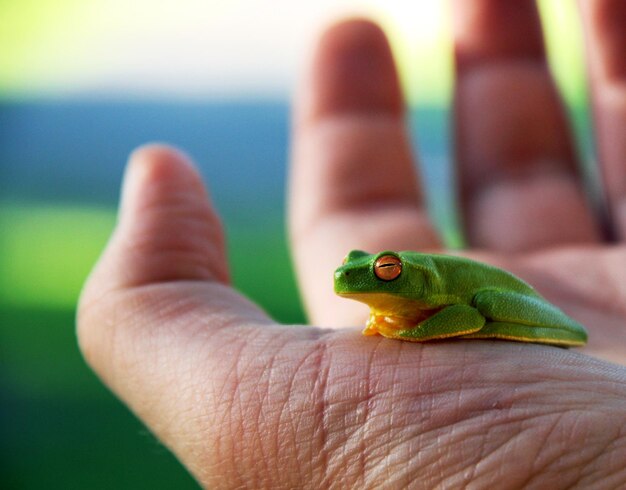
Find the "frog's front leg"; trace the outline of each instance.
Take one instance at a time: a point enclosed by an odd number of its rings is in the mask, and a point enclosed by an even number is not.
[[[481,329],[485,323],[485,317],[480,314],[478,310],[468,305],[462,304],[458,304],[445,307],[436,313],[412,328],[399,331],[397,337],[398,338],[411,341],[423,341],[439,339],[469,334],[477,331]]]

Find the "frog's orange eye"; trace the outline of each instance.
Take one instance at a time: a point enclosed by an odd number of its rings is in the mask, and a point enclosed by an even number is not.
[[[390,281],[399,277],[402,271],[402,262],[398,257],[391,255],[384,255],[376,260],[374,267],[374,274],[380,279],[386,281]]]

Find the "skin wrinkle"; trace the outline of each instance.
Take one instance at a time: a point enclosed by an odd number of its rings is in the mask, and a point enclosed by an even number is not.
[[[402,472],[401,467],[406,461],[406,459],[398,458],[395,454],[394,447],[392,447],[389,441],[385,441],[380,451],[381,455],[377,460],[372,459],[372,463],[369,468],[367,475],[367,488],[379,488],[385,486],[389,487],[390,483],[394,481],[394,478],[401,478]],[[395,441],[398,447],[410,441],[410,439],[400,437]],[[363,482],[359,485],[362,487],[366,486],[364,475]],[[401,487],[406,488],[409,483],[404,483]]]
[[[383,417],[390,421],[390,427],[394,427],[392,419],[394,412],[386,409],[380,414],[376,409],[379,404],[375,403],[378,397],[393,399],[394,384],[382,391],[377,386],[373,387],[370,381],[373,362],[377,356],[377,352],[381,344],[379,342],[369,355],[366,365],[367,373],[363,391],[364,397],[358,402],[357,407],[364,407],[363,411],[356,408],[361,415],[361,420],[356,422],[357,427],[361,425],[350,439],[356,441],[355,448],[359,455],[358,463],[361,479],[357,486],[368,488],[376,487],[377,477],[377,471],[384,471],[387,464],[389,442],[385,435],[379,435],[375,428],[377,419]],[[395,371],[395,367],[391,361],[388,367]],[[402,437],[396,438],[396,443],[401,444]],[[377,451],[381,455],[376,457]]]
[[[534,420],[526,418],[520,421],[520,430],[518,430],[513,438],[508,438],[500,443],[496,446],[482,452],[472,476],[472,480],[475,484],[482,479],[486,479],[488,483],[483,485],[489,487],[497,484],[498,480],[497,475],[505,470],[498,461],[508,461],[507,457],[500,453],[508,453],[519,454],[520,451],[514,447],[521,445],[529,448],[529,443],[536,449],[535,457],[527,457],[525,461],[532,462],[537,457],[550,434],[546,434],[543,442],[538,442],[534,432],[538,431],[545,432],[545,424],[535,424]],[[501,428],[500,426],[506,427],[506,420],[500,425],[490,426],[486,435],[482,434],[483,439],[483,450],[487,447],[485,442],[493,439],[490,431]],[[510,488],[526,488],[526,482],[517,482]],[[495,467],[491,465],[490,460],[495,460]],[[507,474],[507,478],[511,478],[510,470]],[[524,430],[524,425],[530,426]],[[495,476],[488,476],[493,473]],[[482,471],[481,472],[481,468],[486,468]]]
[[[566,470],[572,468],[577,469],[576,478],[570,483],[571,487],[576,486],[576,483],[581,481],[585,477],[585,473],[589,473],[589,464],[582,465],[577,461],[573,460],[568,466],[564,466]],[[604,445],[596,450],[595,453],[590,454],[588,459],[590,464],[594,461],[608,449],[612,443],[611,441],[607,441]],[[552,473],[554,473],[558,476],[560,473],[552,469]],[[558,460],[563,464],[563,457]]]
[[[234,424],[237,420],[242,421],[244,417],[236,418],[231,415],[235,413],[242,413],[237,404],[238,400],[239,373],[234,362],[232,367],[225,370],[227,374],[220,380],[216,377],[216,383],[212,383],[211,386],[219,386],[218,390],[213,393],[207,392],[208,400],[214,400],[215,409],[208,414],[206,427],[210,429],[214,428],[218,429],[214,433],[208,432],[206,439],[214,444],[205,450],[205,454],[198,459],[197,472],[196,474],[208,481],[214,467],[220,467],[220,460],[229,458],[219,458],[220,454],[231,455],[231,466],[237,472],[238,468],[236,458],[237,452],[231,442],[241,439],[239,435],[243,433],[243,428],[241,424]],[[242,352],[246,345],[242,342],[238,346],[238,354]],[[210,405],[205,399],[200,406]],[[216,458],[208,456],[212,453],[219,456]],[[237,477],[241,481],[241,474],[237,473]],[[230,359],[240,359],[238,355]]]
[[[310,362],[312,373],[315,373],[312,390],[312,404],[314,407],[314,428],[312,440],[317,442],[319,449],[314,461],[311,462],[312,472],[311,478],[314,476],[313,469],[317,466],[321,472],[320,478],[323,483],[329,476],[323,473],[328,469],[328,429],[325,417],[328,409],[329,401],[327,390],[330,365],[327,360],[328,356],[328,345],[326,340],[326,336],[322,336],[314,343],[314,347],[302,362],[302,366]],[[293,399],[294,393],[293,384],[294,376],[289,390],[290,396],[290,400]]]
[[[451,431],[444,428],[439,428],[427,437],[422,433],[419,439],[418,452],[407,462],[405,471],[410,472],[416,467],[420,468],[424,473],[432,475],[427,487],[442,487],[442,483],[456,467],[460,467],[461,473],[469,467],[467,461],[471,461],[475,448],[469,458],[459,457],[458,447],[468,443],[481,434],[474,435],[462,426],[455,426]],[[455,448],[453,452],[453,459],[451,459],[450,447]],[[415,460],[416,464],[410,464]]]
[[[159,182],[154,189],[142,194],[140,201],[129,205],[130,209],[120,215],[120,224],[124,227],[129,227],[133,235],[138,230],[150,228],[154,226],[159,227],[159,223],[165,218],[185,220],[182,223],[193,224],[193,228],[211,232],[208,236],[215,238],[221,235],[220,230],[222,229],[221,220],[210,206],[204,205],[193,213],[189,213],[189,207],[195,203],[198,194],[205,194],[199,187],[191,192],[188,188],[179,189],[179,183],[169,186]],[[203,236],[203,232],[197,236]]]
[[[186,411],[175,410],[173,406],[171,410],[172,416],[169,425],[174,426],[179,425],[177,432],[178,437],[186,442],[179,446],[185,451],[194,456],[197,461],[202,461],[205,452],[200,449],[205,441],[204,435],[204,431],[199,431],[198,428],[204,426],[207,420],[210,416],[206,410],[201,409],[206,406],[206,392],[195,387],[190,383],[188,388],[189,394],[189,399],[194,401]],[[172,400],[171,404],[175,405],[176,401]],[[190,377],[190,380],[194,378]]]
[[[602,458],[606,459],[608,457],[610,466],[616,468],[615,473],[615,478],[619,480],[618,482],[613,484],[607,483],[607,485],[611,485],[611,488],[621,488],[626,486],[626,468],[623,464],[624,458],[626,454],[626,438],[625,433],[626,424],[621,426],[619,438],[612,441],[610,445],[607,446],[607,452],[613,446],[617,445],[616,449],[610,452],[602,454]],[[607,477],[603,472],[605,468],[601,461],[596,460],[596,461],[592,467],[594,471],[588,470],[589,475],[592,482],[597,481],[601,481]],[[614,458],[618,460],[614,462],[609,461]],[[583,483],[581,478],[581,484]]]
[[[500,431],[500,426],[512,421],[505,419],[506,423],[499,420],[493,421],[493,417],[488,414],[484,413],[482,414],[468,417],[457,428],[455,436],[461,444],[467,445],[469,440],[478,441],[471,444],[472,448],[469,459],[476,462],[470,465],[468,461],[464,458],[460,458],[455,466],[459,469],[454,473],[447,475],[443,474],[445,470],[453,470],[454,466],[443,465],[440,474],[444,487],[449,485],[448,480],[454,482],[457,475],[460,475],[463,482],[467,483],[471,481],[475,481],[480,473],[480,468],[481,464],[485,465],[489,455],[502,449],[510,442],[510,438],[497,443],[495,448],[490,448],[488,444],[492,444],[500,439],[493,436],[494,431]],[[474,425],[479,427],[485,425],[483,421],[487,416],[490,419],[486,431],[482,430],[475,432]],[[476,447],[479,448],[477,452]]]
[[[525,420],[526,417],[527,419],[527,414],[530,409],[530,407],[529,407],[525,410],[524,410],[526,413],[526,415],[522,417],[521,421]],[[506,420],[502,423],[511,423],[511,420]],[[478,423],[475,425],[479,425],[480,426],[485,424]],[[490,414],[487,412],[484,414],[487,416]],[[465,406],[464,409],[462,410],[465,410]],[[423,463],[422,465],[419,466],[423,466]],[[422,434],[423,436],[423,433]]]
[[[554,452],[548,445],[554,434],[561,428],[561,424],[563,417],[563,413],[555,412],[555,413],[540,417],[540,425],[544,433],[540,443],[536,444],[536,450],[528,459],[531,463],[532,470],[526,472],[527,477],[521,484],[522,487],[530,486],[535,478],[535,472],[537,468],[544,470],[550,467],[561,459],[561,454],[557,450],[557,454],[546,456],[545,461],[541,461],[542,449],[547,447],[547,450]],[[547,425],[543,420],[548,417]],[[546,477],[542,475],[542,479]]]
[[[160,303],[159,304],[161,311],[156,314],[157,316],[162,317],[172,316],[176,317],[179,311],[189,309],[189,297],[184,300],[177,303],[172,301]],[[138,314],[136,310],[137,308],[141,309],[149,306],[144,304],[144,301],[138,301],[135,311],[127,309],[129,317]],[[141,287],[139,296],[134,294],[134,297],[146,297],[145,289],[154,289],[156,288]],[[230,322],[235,323],[234,319],[227,322],[223,318],[222,323],[222,328],[228,328]],[[194,330],[203,330],[199,327],[203,324],[201,323],[188,322],[194,325]],[[170,330],[174,333],[175,328],[172,324]],[[197,338],[197,334],[192,334],[190,338]],[[161,433],[161,436],[167,438],[167,433]],[[167,310],[162,310],[163,306],[167,306]],[[151,296],[154,291],[150,291]],[[117,311],[114,307],[112,311]],[[205,332],[206,335],[209,332]],[[123,366],[122,369],[126,369]]]
[[[381,434],[375,428],[380,418],[387,420],[392,412],[388,407],[387,400],[391,400],[389,394],[391,390],[387,383],[380,381],[378,385],[374,387],[370,386],[361,390],[361,395],[356,403],[356,407],[368,407],[367,418],[363,418],[366,414],[365,410],[358,411],[358,417],[349,425],[355,427],[348,439],[348,443],[353,447],[352,451],[357,450],[363,443],[367,449],[367,455],[365,461],[365,466],[376,468],[377,462],[385,457],[388,451],[384,449],[388,443],[389,439],[388,434]],[[367,478],[362,484],[371,484],[372,481],[368,471],[366,474]],[[370,357],[369,364],[373,370],[373,364],[375,357]],[[376,356],[380,360],[386,360],[384,357]],[[378,447],[383,447],[383,451],[377,451]],[[386,388],[379,387],[380,384],[385,384]],[[382,452],[382,456],[377,456],[377,452]],[[378,379],[375,374],[372,379]],[[396,443],[399,438],[393,439]],[[382,369],[387,368],[384,365]]]
[[[564,434],[574,441],[576,441],[576,428],[581,425],[585,433],[583,438],[587,443],[583,451],[576,453],[569,453],[565,452],[564,455],[559,457],[559,461],[563,461],[567,459],[573,459],[569,467],[576,471],[577,480],[582,477],[582,472],[600,456],[615,441],[617,436],[611,437],[605,437],[604,441],[593,444],[598,435],[605,435],[606,431],[602,429],[601,434],[596,434],[596,431],[589,433],[588,427],[593,427],[593,424],[586,423],[577,425],[574,421],[571,430],[564,430]],[[574,416],[578,419],[591,416],[586,407],[580,407],[578,410],[566,412],[562,417],[569,417]],[[549,466],[547,474],[556,473],[560,478],[560,475],[553,466]],[[600,413],[598,418],[604,422],[607,420],[606,416]],[[608,420],[612,420],[615,414],[610,414]],[[562,445],[567,446],[567,441]]]
[[[287,342],[281,344],[278,348],[272,348],[271,356],[272,360],[263,363],[264,377],[269,379],[269,383],[255,383],[253,389],[262,394],[261,398],[258,401],[261,412],[266,412],[268,407],[272,407],[258,423],[261,428],[260,433],[263,433],[263,427],[268,424],[279,426],[279,432],[281,432],[280,427],[285,427],[291,425],[291,421],[286,424],[280,420],[284,413],[288,413],[288,408],[289,400],[297,399],[299,393],[294,393],[293,384],[288,388],[278,390],[284,394],[283,401],[264,399],[263,394],[269,391],[272,379],[277,379],[281,385],[285,382],[292,383],[297,379],[300,379],[299,372],[309,362],[305,359],[300,361],[294,373],[290,365],[288,380],[282,375],[276,373],[285,362],[279,359],[283,358],[289,361],[288,356],[283,356],[283,352],[287,351]],[[275,449],[274,454],[281,455],[281,448],[279,444]],[[290,446],[285,454],[295,454]],[[263,352],[268,352],[268,348],[258,347]],[[278,401],[279,407],[273,407]],[[299,388],[302,383],[298,383]]]
[[[391,407],[387,411],[378,414],[369,420],[358,433],[360,434],[359,438],[355,447],[357,451],[366,451],[365,457],[359,463],[359,467],[364,469],[360,474],[361,480],[358,484],[359,487],[375,488],[393,477],[393,473],[398,470],[390,466],[390,460],[395,448],[400,446],[414,437],[413,433],[415,432],[411,426],[407,426],[405,430],[409,434],[399,433],[395,434],[395,428],[391,427],[395,435],[392,439],[388,434],[381,434],[379,430],[375,430],[375,425],[381,417],[388,418],[393,408]],[[384,479],[379,478],[381,473],[386,473],[388,478]]]
[[[342,127],[363,126],[394,126],[401,125],[403,134],[405,132],[404,125],[406,115],[403,111],[402,113],[370,112],[364,113],[356,112],[325,113],[322,117],[298,117],[293,120],[294,137],[302,137],[301,135],[306,133],[308,137],[321,134],[324,135],[331,133],[338,126]],[[333,138],[338,137],[333,134]]]
[[[323,423],[304,424],[304,430],[297,430],[309,417],[309,412],[313,411],[313,421],[316,417],[316,413],[320,414],[324,413],[325,386],[328,373],[324,366],[326,347],[324,335],[310,345],[296,346],[297,351],[308,350],[297,364],[294,371],[290,376],[289,385],[285,392],[290,395],[286,398],[283,411],[286,421],[278,420],[291,428],[292,440],[295,447],[284,448],[285,451],[293,452],[298,459],[301,481],[315,481],[315,472],[323,472],[326,467],[326,456],[324,450],[316,454],[312,449],[316,443],[323,448],[326,440],[325,428]],[[310,432],[311,436],[305,439],[296,435]],[[302,454],[302,445],[303,441],[308,449]],[[302,402],[294,403],[299,398]],[[321,399],[318,405],[316,399]],[[308,407],[303,411],[302,406]],[[300,396],[303,391],[305,396]]]
[[[466,447],[470,447],[472,453],[476,453],[476,446],[478,446],[480,453],[483,454],[485,450],[484,446],[485,440],[482,434],[478,432],[474,433],[466,434],[462,431],[460,436],[456,436],[461,427],[454,431],[454,435],[459,441],[459,445],[463,448],[460,452],[456,465],[450,467],[449,470],[453,471],[451,474],[445,475],[446,467],[441,464],[439,472],[439,486],[443,488],[450,486],[455,486],[466,485],[470,482],[473,482],[476,478],[477,465],[465,464],[466,458],[464,454],[468,452]],[[478,439],[477,445],[473,441]]]
[[[365,485],[368,472],[368,459],[370,454],[368,448],[366,437],[368,426],[367,421],[371,419],[372,409],[372,405],[374,394],[372,391],[371,377],[372,369],[372,364],[377,354],[380,342],[370,352],[367,360],[365,374],[365,399],[361,401],[357,407],[357,412],[359,412],[358,406],[362,405],[364,408],[362,415],[363,423],[363,435],[358,443],[359,467],[359,471],[361,478],[360,485]]]
[[[370,446],[370,451],[372,449]]]
[[[282,346],[279,344],[265,362],[261,363],[262,369],[262,373],[255,373],[256,369],[251,369],[248,365],[242,375],[242,379],[254,379],[255,383],[252,389],[257,400],[258,407],[257,416],[255,427],[258,427],[257,437],[259,441],[260,451],[260,458],[263,463],[264,470],[261,474],[265,473],[268,479],[275,475],[271,468],[271,458],[269,455],[277,453],[278,445],[275,438],[273,452],[270,444],[264,444],[264,434],[267,421],[272,421],[274,418],[272,412],[275,411],[281,414],[281,409],[272,407],[273,403],[269,399],[271,382],[276,366],[276,361],[278,353]],[[254,363],[254,367],[258,367],[258,363]],[[258,482],[255,486],[260,489]],[[265,352],[265,349],[261,348],[261,352]],[[282,404],[284,411],[284,400]],[[280,431],[276,431],[278,436]]]
[[[354,470],[354,452],[355,434],[359,432],[362,426],[357,417],[357,407],[362,401],[362,389],[354,384],[354,377],[348,372],[339,374],[343,369],[333,368],[332,360],[336,358],[331,354],[327,354],[330,362],[326,369],[328,378],[335,376],[334,384],[329,384],[324,380],[324,387],[323,410],[321,424],[324,430],[324,440],[323,451],[326,471],[320,487],[323,488],[332,485],[332,482],[351,477]],[[334,403],[328,401],[334,399]]]
[[[291,428],[293,436],[293,441],[299,445],[304,441],[310,448],[302,454],[297,451],[298,467],[308,469],[302,473],[305,482],[313,479],[315,470],[323,471],[325,465],[322,458],[320,464],[320,453],[315,452],[313,448],[316,442],[317,434],[324,429],[322,424],[316,422],[317,414],[321,413],[316,401],[319,388],[321,367],[324,363],[325,340],[323,335],[310,345],[298,345],[289,348],[299,352],[306,349],[307,351],[303,358],[298,362],[295,373],[290,378],[290,383],[286,392],[290,393],[288,399],[287,409],[285,413],[287,422]],[[310,433],[310,437],[303,438],[302,434]],[[323,372],[323,379],[327,378],[327,373]],[[294,404],[294,400],[303,400]],[[322,436],[322,441],[326,438]]]
[[[461,459],[456,466],[460,468],[454,473],[447,477],[444,474],[444,470],[445,466],[441,465],[439,475],[440,483],[447,485],[448,480],[455,480],[454,476],[461,474],[461,481],[465,482],[473,481],[476,477],[476,473],[478,469],[477,465],[469,465],[469,472],[468,469],[468,465],[464,464]],[[481,433],[475,433],[471,439],[467,436],[461,438],[461,444],[466,445],[468,440],[472,440],[479,436],[480,439],[478,447],[480,456],[479,461],[482,460],[485,450],[485,442],[486,438],[481,438]],[[493,427],[488,427],[488,434],[491,429]],[[476,451],[475,446],[472,451]],[[450,466],[450,470],[454,469]],[[458,428],[457,430],[454,432],[458,432]]]
[[[296,434],[307,434],[307,427],[303,430],[297,430],[302,420],[306,415],[297,406],[292,408],[292,396],[290,395],[281,400],[277,422],[279,428],[274,439],[274,443],[278,454],[293,452],[298,461],[297,468],[300,481],[306,481],[306,471],[312,476],[312,472],[307,467],[310,461],[304,460],[299,456],[303,447],[308,448],[312,445],[312,441],[307,437],[298,438]],[[288,386],[285,391],[289,394],[294,393],[294,385],[299,377],[300,372],[306,362],[306,358],[311,354],[307,353],[303,360],[296,365],[293,374],[289,375]],[[284,345],[280,352],[286,350]],[[311,457],[311,452],[305,450]],[[271,401],[268,396],[265,400]]]
[[[600,448],[594,453],[593,458],[590,458],[592,464],[586,465],[581,467],[579,472],[577,481],[571,487],[575,488],[577,483],[582,488],[588,488],[589,485],[606,479],[606,465],[603,464],[598,460],[606,454],[610,454],[609,449],[615,444],[620,442],[620,438],[607,441],[607,442],[604,446]],[[626,470],[623,464],[626,453],[626,445],[624,450],[621,456],[616,456],[620,459],[615,463],[612,466],[621,470],[623,477],[623,483],[626,483]],[[621,485],[615,485],[607,488],[621,488]],[[597,473],[599,477],[593,478]],[[590,482],[585,482],[586,478]]]
[[[234,424],[236,431],[232,431],[234,443],[231,458],[231,464],[236,470],[238,480],[242,486],[254,482],[254,474],[250,474],[250,470],[245,470],[248,465],[250,469],[255,470],[257,460],[250,457],[250,452],[255,455],[258,436],[258,431],[248,431],[246,427],[246,423],[248,419],[247,415],[251,409],[243,399],[246,393],[243,388],[244,384],[244,380],[239,360],[243,357],[239,357],[235,367],[237,383],[235,391],[235,407],[236,407],[231,418],[231,428]],[[247,447],[239,447],[244,439]]]
[[[160,243],[141,239],[136,236],[124,244],[129,250],[128,257],[132,262],[139,262],[139,260],[132,260],[133,257],[140,259],[148,255],[153,255],[157,249],[161,249],[164,251],[159,256],[159,261],[163,261],[171,263],[185,264],[185,275],[189,277],[196,277],[200,280],[211,280],[215,276],[219,277],[223,279],[225,275],[217,271],[211,270],[211,264],[215,262],[214,258],[222,253],[209,246],[206,250],[197,250],[191,254],[189,250],[189,244],[183,242],[184,237],[171,237],[164,243]],[[176,273],[172,275],[171,280],[178,280],[182,268],[178,267]],[[128,280],[125,284],[129,286],[142,285],[140,283]],[[165,277],[159,277],[159,282],[165,282],[169,278]],[[147,269],[151,266],[146,263]]]
[[[390,366],[392,367],[391,396],[392,399],[398,399],[403,393],[398,391],[401,385],[398,378],[399,369],[397,367],[399,364],[401,356],[406,350],[408,346],[404,344],[397,350],[397,354],[392,358],[390,358]],[[398,427],[409,426],[408,421],[404,418],[400,418],[398,413],[396,411],[392,411],[390,419],[390,423],[392,427]],[[381,483],[393,477],[394,469],[398,464],[392,461],[390,465],[384,465],[384,475]],[[417,385],[421,385],[421,370],[418,365],[416,376],[417,377],[416,381]],[[406,480],[402,483],[406,488],[410,483],[408,480],[408,475],[405,475]],[[398,446],[401,449],[403,441],[399,441]],[[397,459],[402,462],[402,457]]]
[[[207,269],[209,260],[213,260],[213,256],[218,255],[220,252],[213,250],[207,250],[206,253],[191,254],[185,249],[185,245],[181,243],[180,248],[174,247],[169,248],[168,252],[161,255],[159,259],[171,263],[176,263],[181,264],[174,270],[161,269],[156,279],[160,282],[177,281],[180,279],[180,275],[183,274],[200,281],[218,279],[220,283],[228,284],[228,275],[219,268]],[[135,269],[126,274],[127,278],[126,285],[130,287],[142,285],[137,279],[137,273]],[[134,246],[129,253],[129,258],[135,257],[138,264],[143,252],[147,252],[142,246]],[[148,253],[154,251],[155,246],[164,246],[161,244],[154,243],[145,245],[152,250]],[[149,268],[152,264],[143,263],[143,268]]]
[[[558,481],[560,488],[571,488],[576,481],[580,479],[581,473],[581,469],[586,465],[581,465],[580,461],[572,461],[569,466],[563,464],[564,458],[562,454],[557,452],[557,453],[548,458],[545,463],[538,466],[542,470],[549,470],[543,474],[536,474],[528,473],[523,486],[531,487],[534,482],[538,481],[536,487],[539,488],[549,486],[553,488]],[[555,432],[557,427],[562,430],[556,423],[549,432]],[[569,481],[563,481],[563,474],[570,476]],[[541,457],[541,451],[534,458],[535,463]],[[563,414],[554,413],[554,416],[563,417]],[[549,437],[546,437],[543,446],[549,441]],[[548,483],[553,476],[556,482]],[[562,432],[568,435],[567,431]]]
[[[192,445],[194,443],[203,443],[202,433],[198,433],[197,429],[192,431],[188,431],[182,439],[188,441],[188,446],[190,440]],[[185,385],[184,382],[184,378],[179,371],[178,376],[179,381],[182,380],[183,392],[179,388],[178,391],[183,395],[181,396],[172,398],[172,401],[175,402],[180,398],[185,397],[185,392],[190,390],[194,388],[193,385],[189,385],[188,389],[184,389]],[[181,414],[176,410],[169,409],[171,416],[172,421],[177,422],[181,419]],[[169,428],[166,427],[167,431],[163,430],[161,432],[161,437],[167,437],[167,432],[170,432]],[[202,416],[206,414],[202,412],[196,417],[200,421],[202,420]],[[183,447],[177,447],[178,451],[186,451],[186,449],[183,445]],[[212,427],[207,425],[202,424],[201,427]],[[176,430],[180,431],[182,428],[180,427]],[[183,414],[182,418],[184,419],[185,415]],[[224,427],[224,425],[220,425],[219,427]],[[204,461],[205,457],[200,460]],[[173,426],[176,427],[177,424]],[[164,411],[168,412],[168,410]]]
[[[410,484],[417,468],[424,473],[433,466],[444,467],[442,462],[446,455],[441,452],[442,447],[439,443],[440,437],[439,435],[430,442],[420,432],[421,427],[417,424],[406,425],[404,430],[393,437],[385,439],[384,443],[379,445],[381,454],[380,463],[383,469],[378,473],[382,474],[377,483],[375,479],[376,473],[372,474],[372,486],[376,489],[376,483],[381,485],[389,480],[403,482],[400,487],[404,488]],[[428,455],[428,460],[422,457],[423,453]],[[441,430],[440,435],[446,431]],[[375,447],[370,450],[379,449]]]
[[[491,454],[501,452],[512,440],[507,438],[507,439],[497,444],[495,448],[488,448],[486,443],[495,441],[492,435],[494,430],[499,429],[500,425],[487,427],[487,434],[481,431],[467,434],[463,430],[457,438],[461,444],[466,445],[471,441],[472,451],[471,458],[476,460],[475,464],[470,464],[470,462],[460,458],[455,466],[441,465],[439,486],[443,488],[457,487],[462,484],[467,485],[471,483],[476,483],[481,478],[485,478],[492,483],[485,486],[491,487],[497,480],[496,478],[489,478],[488,475],[493,472],[499,472],[502,468],[498,465],[492,469],[487,462],[488,458]],[[477,451],[480,455],[476,457],[476,447],[481,448]],[[481,471],[481,467],[487,468]],[[457,470],[451,473],[450,470]]]
[[[236,465],[236,453],[233,442],[237,440],[239,433],[234,428],[234,418],[230,416],[234,412],[235,404],[234,390],[232,390],[232,395],[227,401],[224,409],[219,410],[224,404],[222,396],[216,404],[214,423],[208,427],[216,427],[222,429],[217,431],[215,437],[207,437],[213,444],[207,448],[207,455],[199,459],[197,471],[200,480],[210,482],[212,478],[214,468],[218,468],[222,465],[224,461],[230,461],[232,468],[238,469],[238,465]],[[215,459],[208,456],[212,453],[216,454]]]
[[[265,349],[262,347],[260,347],[261,351],[266,351],[267,353],[267,349]],[[240,373],[239,376],[244,377],[245,379],[245,375]],[[263,403],[263,402],[262,398],[259,403]],[[272,356],[276,356],[278,354],[272,354]],[[266,368],[265,371],[265,372],[269,372]],[[264,363],[265,366],[268,363]],[[241,366],[239,370],[240,372],[241,370]],[[244,370],[246,369],[248,368],[244,368]]]

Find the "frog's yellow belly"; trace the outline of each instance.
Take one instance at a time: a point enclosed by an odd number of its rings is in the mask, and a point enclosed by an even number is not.
[[[365,303],[370,307],[370,315],[363,333],[365,335],[380,335],[393,338],[400,338],[399,332],[405,330],[413,328],[442,309],[442,307],[433,307],[417,300],[412,300],[382,293],[360,293],[356,294],[343,294],[342,296]]]

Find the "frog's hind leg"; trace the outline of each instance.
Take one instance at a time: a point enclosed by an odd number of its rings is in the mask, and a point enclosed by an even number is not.
[[[561,345],[583,345],[588,337],[583,326],[567,316],[563,312],[540,297],[535,297],[508,291],[490,290],[484,290],[476,294],[473,302],[478,311],[488,319],[485,325],[480,331],[466,336],[466,338],[496,338]]]
[[[413,328],[399,331],[396,338],[417,342],[454,337],[475,332],[481,329],[485,323],[485,318],[479,313],[477,309],[467,305],[460,304],[445,307]]]
[[[567,347],[568,346],[578,346],[582,345],[586,342],[580,338],[580,334],[575,334],[569,330],[549,327],[530,326],[516,323],[498,322],[487,322],[483,328],[476,332],[462,336],[459,338],[480,339],[490,339],[490,338],[555,345]]]

